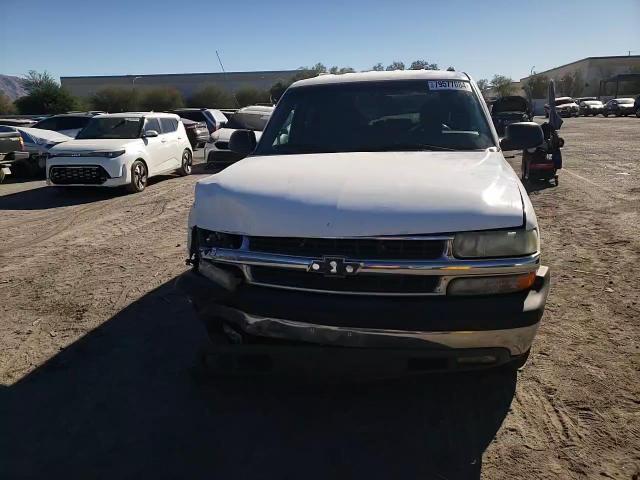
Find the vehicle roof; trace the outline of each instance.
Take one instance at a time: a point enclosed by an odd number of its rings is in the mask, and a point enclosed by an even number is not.
[[[615,100],[627,100],[634,101],[634,98],[630,97],[619,97],[617,98],[612,99]]]
[[[573,101],[575,100],[571,97],[557,97],[556,96],[555,101],[563,101],[568,100]]]
[[[250,105],[239,109],[234,113],[272,113],[275,107],[273,106],[254,105]]]
[[[454,71],[438,70],[396,70],[394,71],[375,71],[351,73],[339,74],[324,74],[308,79],[298,81],[292,84],[290,88],[294,88],[314,85],[335,84],[356,82],[406,80],[427,80],[431,79],[446,80],[458,80],[469,81],[470,77],[466,73]]]
[[[172,113],[154,112],[124,112],[120,113],[113,113],[101,114],[94,116],[102,118],[111,117],[138,117],[142,118],[151,117],[169,117],[178,119],[181,118],[177,115]]]
[[[42,120],[45,120],[50,118],[71,117],[85,117],[90,118],[94,116],[95,116],[95,114],[84,112],[74,112],[70,113],[58,114],[47,117]]]

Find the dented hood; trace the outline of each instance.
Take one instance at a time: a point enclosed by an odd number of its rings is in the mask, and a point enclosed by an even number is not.
[[[337,153],[249,157],[212,176],[197,182],[194,202],[189,225],[213,230],[251,235],[273,236],[320,237],[367,236],[421,234],[517,227],[523,225],[523,207],[518,178],[499,152],[383,152]]]

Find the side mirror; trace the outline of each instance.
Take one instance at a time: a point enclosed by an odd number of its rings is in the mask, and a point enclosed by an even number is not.
[[[518,150],[523,150],[536,147],[544,143],[544,138],[542,128],[536,122],[518,122],[508,125],[506,128],[505,137],[501,139],[500,146],[503,151]]]
[[[148,130],[143,133],[143,138],[157,137],[160,134],[155,130]]]
[[[255,150],[257,143],[255,132],[251,130],[236,130],[231,134],[229,141],[229,149],[233,152],[243,157],[245,157]]]

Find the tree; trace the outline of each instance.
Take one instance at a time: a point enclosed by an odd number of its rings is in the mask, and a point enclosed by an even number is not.
[[[139,96],[135,90],[127,88],[119,88],[109,87],[100,90],[90,97],[90,101],[92,108],[96,110],[102,110],[108,112],[120,112],[135,111],[139,109]]]
[[[409,68],[411,70],[438,70],[438,65],[434,63],[429,63],[428,61],[421,59],[412,62]]]
[[[233,108],[237,106],[233,97],[228,91],[215,85],[209,85],[197,91],[188,99],[187,104],[189,107],[202,108]]]
[[[375,71],[384,71],[384,65],[383,67],[382,63],[378,63],[372,67],[372,70]]]
[[[453,66],[449,66],[447,69],[447,71],[453,71],[451,72],[455,71],[455,68]]]
[[[487,90],[489,89],[489,81],[486,79],[480,79],[477,81],[477,85],[480,91],[483,93]]]
[[[271,103],[277,103],[280,98],[284,93],[290,84],[290,83],[283,81],[279,81],[272,85],[269,91]]]
[[[575,71],[570,73],[565,74],[558,82],[558,88],[562,95],[573,96],[580,96],[584,88],[584,83],[582,75],[580,71]]]
[[[388,71],[401,70],[405,70],[405,65],[403,62],[399,61],[394,61],[394,62],[386,67],[387,72]]]
[[[164,111],[182,107],[184,106],[184,102],[180,93],[177,89],[161,87],[147,90],[141,95],[140,106],[142,110]]]
[[[534,74],[524,83],[524,88],[530,98],[535,99],[542,99],[547,97],[548,89],[549,79],[546,75],[540,74]]]
[[[352,73],[356,71],[353,68],[349,67],[343,67],[333,66],[329,69],[329,73],[333,74],[337,74]]]
[[[270,93],[266,91],[257,89],[253,87],[247,86],[241,88],[235,92],[235,96],[241,108],[248,105],[253,105],[259,103],[266,103],[270,102]]]
[[[495,92],[497,97],[502,97],[509,96],[513,92],[514,88],[512,84],[512,79],[508,77],[501,75],[495,74],[491,81],[491,87]]]
[[[18,99],[14,103],[18,110],[22,114],[54,114],[63,113],[75,109],[78,102],[68,91],[60,86],[48,72],[39,73],[35,71],[31,71],[23,79],[23,84],[28,94]]]
[[[8,96],[3,93],[5,92],[0,91],[0,114],[11,114],[15,113],[16,109],[13,103]]]
[[[325,65],[319,62],[312,67],[311,66],[311,70],[315,71],[317,74],[322,73],[326,73],[327,71],[327,69]]]

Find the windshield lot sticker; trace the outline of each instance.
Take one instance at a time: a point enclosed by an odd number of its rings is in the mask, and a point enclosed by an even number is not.
[[[431,81],[428,81],[429,90],[458,90],[471,91],[471,88],[469,82],[453,80],[435,80]]]

